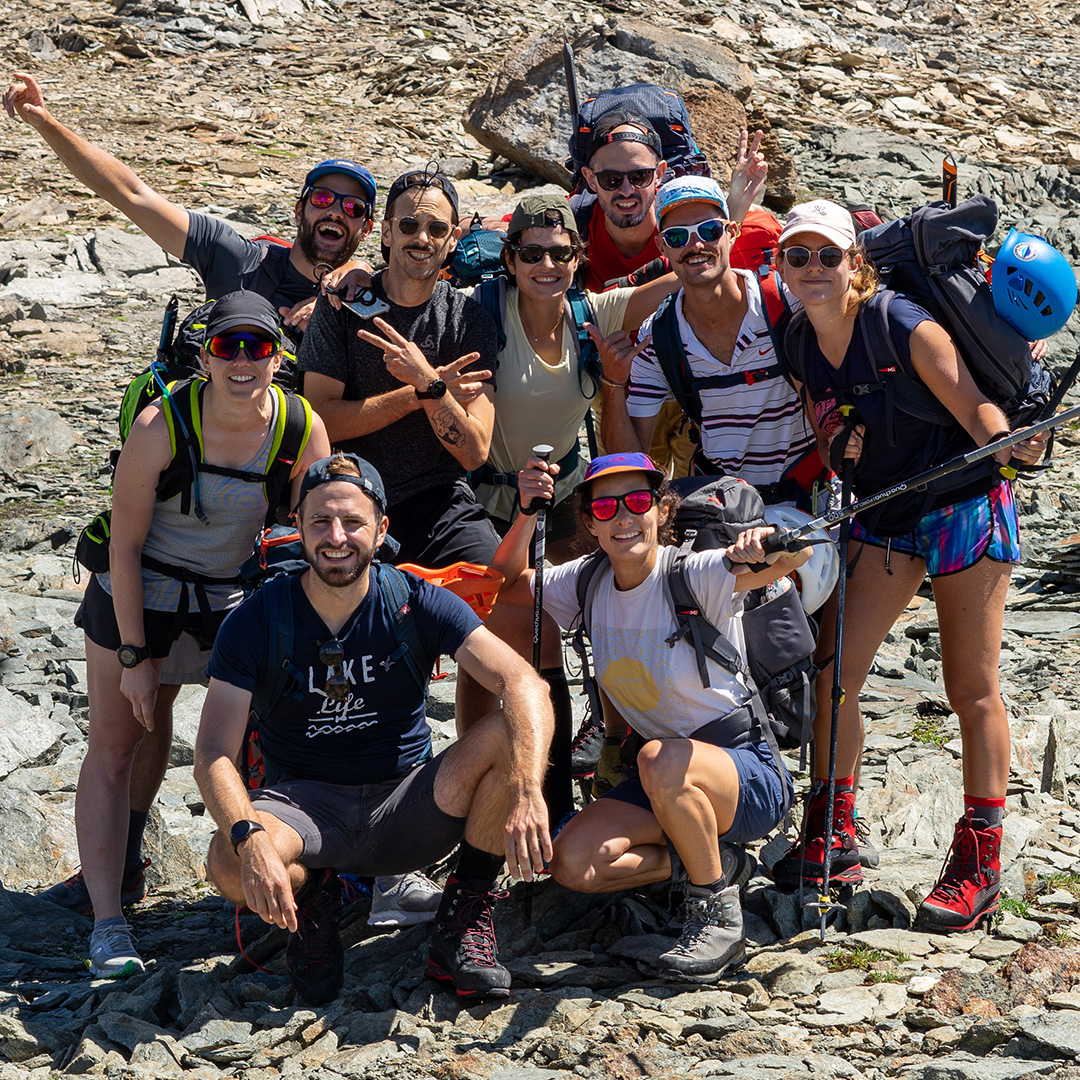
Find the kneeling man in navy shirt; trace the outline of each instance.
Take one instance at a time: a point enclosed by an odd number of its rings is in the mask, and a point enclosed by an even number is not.
[[[469,998],[505,997],[511,976],[499,962],[491,913],[505,860],[512,875],[530,881],[552,854],[541,784],[554,722],[547,686],[513,650],[487,630],[459,597],[372,559],[388,534],[384,488],[377,470],[354,454],[340,454],[313,464],[303,480],[297,514],[307,571],[271,581],[227,617],[216,639],[196,752],[196,780],[218,827],[208,854],[208,873],[222,894],[290,932],[285,960],[303,1000],[320,1005],[335,997],[343,980],[339,872],[369,876],[406,873],[431,865],[461,844],[459,863],[446,885],[432,934],[425,972]],[[439,654],[446,653],[502,701],[502,708],[469,729],[462,738],[434,758],[425,714],[426,678]],[[255,692],[277,679],[281,688],[258,724],[269,786],[250,793],[237,769]],[[282,656],[278,671],[267,671],[272,656]]]

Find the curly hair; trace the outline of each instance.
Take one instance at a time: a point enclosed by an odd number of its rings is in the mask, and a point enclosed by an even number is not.
[[[665,477],[654,490],[657,496],[657,502],[662,520],[658,529],[658,542],[660,546],[670,546],[677,542],[674,527],[674,517],[680,503],[680,495],[671,486]],[[575,494],[575,508],[581,521],[587,525],[592,516],[589,510],[589,504],[591,500],[591,484],[578,489]]]
[[[851,283],[851,288],[854,292],[860,305],[870,299],[881,287],[880,277],[875,267],[865,252],[857,245],[846,254],[852,255],[857,254],[861,256],[861,261],[854,271]]]

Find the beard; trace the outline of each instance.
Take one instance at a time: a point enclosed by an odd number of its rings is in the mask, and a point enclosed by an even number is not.
[[[350,234],[349,226],[342,226],[347,230],[344,241],[335,241],[329,244],[320,237],[316,227],[324,220],[310,221],[305,212],[301,217],[297,232],[296,242],[304,256],[311,264],[327,263],[334,267],[340,266],[350,259],[358,247],[360,239],[360,231]]]
[[[320,550],[347,550],[356,553],[356,560],[349,567],[318,559],[318,552],[312,552],[301,539],[301,550],[304,558],[309,564],[316,575],[323,583],[332,588],[345,588],[351,585],[367,572],[374,557],[376,549],[374,545],[365,550],[352,545],[342,549],[338,548],[332,549],[325,548]]]
[[[640,208],[636,211],[628,213],[615,209],[614,204],[617,194],[612,199],[608,205],[602,205],[602,209],[613,227],[620,229],[633,228],[642,224],[651,213],[655,200],[655,189],[651,192],[647,198],[640,194],[640,189],[636,189],[641,202]]]

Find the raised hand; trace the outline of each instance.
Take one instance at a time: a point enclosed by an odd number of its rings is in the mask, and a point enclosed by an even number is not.
[[[603,376],[611,382],[625,384],[629,381],[632,362],[651,342],[651,336],[646,336],[635,344],[632,338],[623,330],[618,330],[606,338],[602,337],[599,330],[594,324],[584,323],[585,328],[591,339],[598,349],[603,367]]]
[[[756,130],[751,142],[748,137],[748,132],[744,129],[740,135],[736,158],[731,174],[728,198],[728,212],[731,220],[741,222],[753,204],[763,191],[768,173],[768,165],[764,156],[759,150],[763,137],[763,131]]]
[[[360,329],[357,334],[361,339],[383,350],[387,370],[402,383],[423,391],[438,375],[436,369],[430,364],[419,346],[407,339],[382,318],[372,319],[373,324],[385,337],[380,336],[366,329]]]
[[[465,355],[449,364],[436,368],[439,376],[446,384],[448,393],[464,405],[482,394],[485,380],[492,378],[492,371],[485,369],[474,370],[466,372],[462,370],[480,359],[479,352],[472,352]]]
[[[4,94],[4,106],[10,118],[21,120],[33,127],[39,127],[45,121],[47,114],[43,95],[35,79],[28,73],[14,72],[13,77],[14,81]]]

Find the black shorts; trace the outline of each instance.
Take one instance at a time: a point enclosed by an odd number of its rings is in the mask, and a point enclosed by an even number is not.
[[[447,855],[464,837],[466,819],[447,815],[434,804],[434,781],[445,752],[399,777],[367,785],[338,785],[300,779],[287,779],[252,794],[252,806],[281,820],[299,833],[304,845],[300,862],[311,870],[330,866],[339,872],[367,876],[402,874],[428,867]]]
[[[173,644],[183,633],[189,634],[203,650],[211,648],[217,631],[229,611],[223,610],[210,613],[213,632],[209,632],[203,614],[196,608],[183,618],[177,621],[175,611],[160,611],[144,609],[143,616],[145,641],[150,650],[150,656],[155,659],[167,657]],[[115,616],[112,596],[104,590],[98,581],[97,576],[93,574],[74,618],[75,625],[81,628],[91,641],[104,648],[114,650],[125,644],[120,635]]]
[[[462,479],[447,487],[432,488],[397,503],[387,509],[390,535],[399,543],[401,549],[395,561],[399,563],[410,563],[432,569],[448,566],[461,561],[489,565],[499,544],[499,537],[487,516],[486,509],[478,502],[466,481]]]

